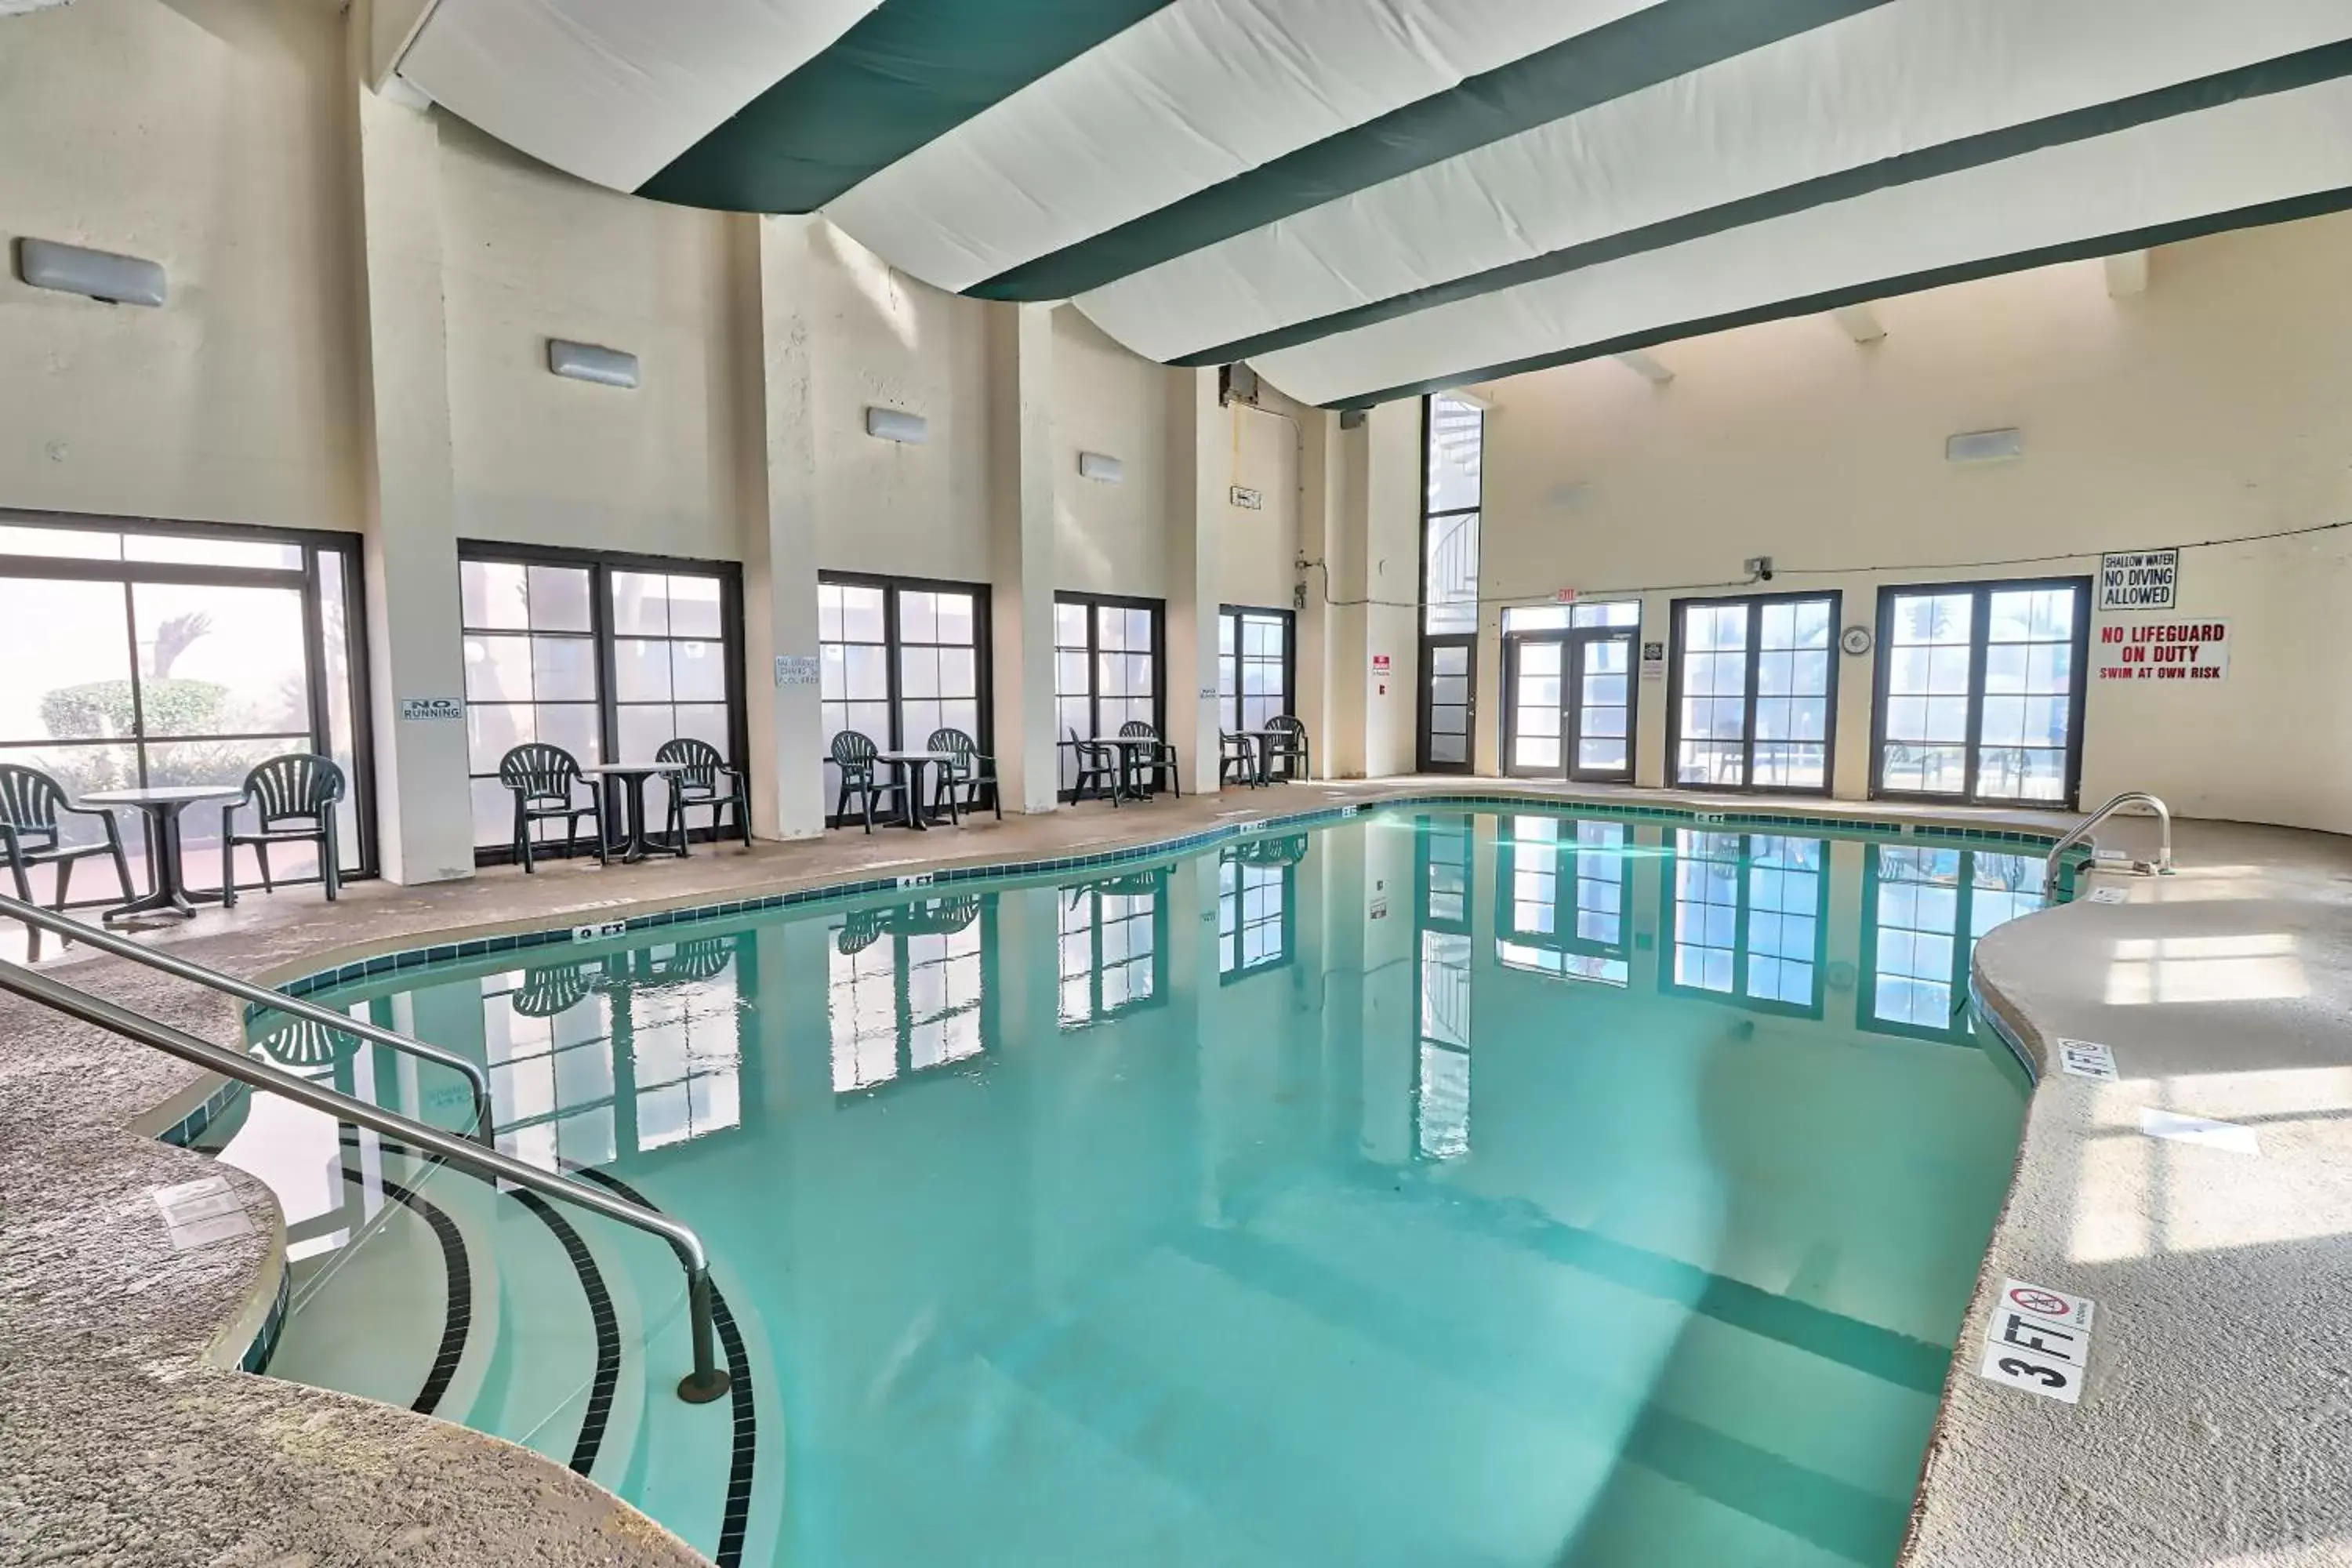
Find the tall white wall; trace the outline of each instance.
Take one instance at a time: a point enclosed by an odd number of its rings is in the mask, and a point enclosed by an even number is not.
[[[1139,359],[1113,342],[1074,308],[1054,310],[1054,381],[1052,456],[1055,505],[1055,588],[1157,598],[1168,593],[1166,563],[1160,543],[1166,524],[1169,478],[1168,401],[1179,380],[1164,368]],[[1116,484],[1082,479],[1077,472],[1078,455],[1088,450],[1118,458],[1124,468],[1121,480]]]
[[[1661,387],[1607,360],[1497,382],[1486,426],[1479,758],[1486,772],[1498,762],[1499,597],[1647,588],[1644,636],[1665,638],[1673,585],[1737,582],[1745,556],[1775,557],[1774,591],[1836,587],[1846,625],[1874,626],[1880,586],[1945,578],[2094,574],[2099,552],[2271,532],[2352,519],[2352,219],[2331,217],[2173,246],[2155,254],[2147,291],[2111,298],[2100,263],[2064,266],[1879,302],[1885,339],[1859,345],[1825,316],[1771,323],[1655,350],[1676,377]],[[2180,609],[2232,617],[2236,650],[2228,680],[2215,687],[2091,686],[2084,728],[2084,795],[2153,788],[2187,814],[2352,828],[2352,741],[2336,630],[2352,578],[2352,538],[2329,532],[2292,542],[2189,551],[2182,562]],[[1841,659],[1836,793],[1864,795],[1869,773],[1872,660]],[[1970,467],[1945,461],[1947,435],[2006,426],[2024,432],[2021,460]],[[1641,782],[1664,776],[1664,684],[1642,689]]]

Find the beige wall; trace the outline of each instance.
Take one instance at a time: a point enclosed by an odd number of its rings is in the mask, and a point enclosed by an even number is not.
[[[1118,346],[1074,308],[1054,310],[1052,440],[1055,522],[1056,589],[1159,598],[1167,594],[1164,534],[1169,490],[1169,373]],[[1119,458],[1125,469],[1118,484],[1084,479],[1077,473],[1078,454],[1087,450]]]
[[[1306,408],[1265,387],[1259,407],[1239,403],[1226,405],[1216,437],[1223,449],[1217,466],[1223,483],[1211,501],[1219,531],[1218,567],[1221,597],[1223,603],[1278,608],[1290,607],[1299,551],[1300,476],[1303,454],[1301,419],[1309,415]],[[1232,503],[1234,487],[1258,491],[1261,510],[1250,510]]]
[[[740,463],[731,406],[734,353],[758,354],[731,273],[727,216],[631,199],[555,174],[449,116],[440,118],[445,279],[455,506],[459,537],[713,559],[739,558]],[[629,391],[557,377],[547,370],[546,345],[551,336],[620,349],[639,356],[642,384]]]
[[[0,505],[355,530],[358,396],[349,368],[357,330],[345,181],[347,136],[339,92],[343,23],[331,6],[234,0],[174,10],[152,0],[86,0],[6,25],[0,58],[0,245],[27,236],[124,252],[158,261],[168,270],[169,304],[163,310],[105,304],[21,285],[10,260],[0,279]]]
[[[1772,323],[1655,350],[1676,379],[1660,388],[1609,360],[1495,383],[1486,456],[1482,595],[1544,602],[1561,585],[1593,594],[1647,587],[1644,636],[1664,637],[1673,585],[1738,583],[1744,556],[1775,557],[1774,591],[1826,586],[1843,591],[1843,622],[1872,626],[1880,585],[1950,577],[2092,574],[2097,552],[2303,528],[2352,517],[2352,219],[2334,217],[2183,244],[2156,253],[2147,292],[2110,298],[2100,263],[2069,265],[1880,302],[1885,339],[1859,346],[1826,317]],[[2352,577],[2346,536],[2331,533],[2297,541],[2187,552],[2182,562],[2180,609],[2231,616],[2237,647],[2228,681],[2210,688],[2092,688],[2084,730],[2084,795],[2153,788],[2182,812],[2352,829],[2347,714],[2333,631]],[[1869,772],[1871,659],[1841,658],[1837,793],[1864,794]],[[1481,654],[1481,766],[1491,772],[1498,755],[1499,606],[1488,603]],[[2013,425],[2024,432],[2022,459],[1977,467],[1944,460],[1948,434]],[[1657,782],[1664,761],[1664,684],[1643,688],[1642,782]],[[2054,556],[2010,567],[1959,563]]]

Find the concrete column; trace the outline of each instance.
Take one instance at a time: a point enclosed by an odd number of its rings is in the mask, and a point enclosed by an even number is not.
[[[818,325],[809,315],[814,216],[743,217],[735,221],[733,268],[742,329],[738,342],[758,345],[735,368],[741,411],[740,447],[750,468],[742,530],[750,773],[755,833],[772,838],[812,837],[824,831],[823,728],[815,662],[819,651],[816,458],[811,390]]]
[[[1327,778],[1337,776],[1335,746],[1342,725],[1335,675],[1340,654],[1335,643],[1339,630],[1330,605],[1328,565],[1339,545],[1345,486],[1339,482],[1339,416],[1330,410],[1308,409],[1302,412],[1300,430],[1300,489],[1297,535],[1300,567],[1297,579],[1304,589],[1304,603],[1297,614],[1295,633],[1297,685],[1293,710],[1308,727],[1316,774]]]
[[[363,307],[357,353],[362,408],[360,489],[363,537],[379,844],[384,877],[406,884],[467,878],[474,871],[466,723],[451,718],[403,718],[403,699],[433,699],[451,713],[465,697],[447,380],[437,126],[427,110],[366,89],[371,18],[364,6],[353,8],[348,86],[357,116],[352,176],[358,291]]]
[[[1322,473],[1329,514],[1321,556],[1323,567],[1307,574],[1309,607],[1321,605],[1328,655],[1323,681],[1328,719],[1328,739],[1318,738],[1324,752],[1323,770],[1328,778],[1367,777],[1367,724],[1370,700],[1386,699],[1373,689],[1368,634],[1368,535],[1366,516],[1370,447],[1368,426],[1360,420],[1353,428],[1333,428],[1326,436]]]
[[[1217,546],[1223,503],[1225,419],[1219,405],[1217,372],[1211,368],[1173,372],[1169,401],[1170,450],[1167,525],[1166,702],[1167,737],[1178,747],[1185,772],[1205,792],[1214,785],[1219,748],[1217,643],[1220,598]]]
[[[1057,806],[1058,755],[1055,746],[1054,616],[1056,476],[1051,417],[1054,329],[1051,305],[993,306],[989,322],[993,746],[1006,805],[1023,812],[1049,812]]]

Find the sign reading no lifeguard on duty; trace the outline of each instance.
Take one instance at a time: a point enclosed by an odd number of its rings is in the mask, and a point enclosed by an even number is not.
[[[2219,681],[2226,678],[2230,649],[2230,622],[2221,617],[2165,617],[2141,620],[2109,621],[2095,627],[2092,644],[2094,680],[2100,684],[2118,680]]]

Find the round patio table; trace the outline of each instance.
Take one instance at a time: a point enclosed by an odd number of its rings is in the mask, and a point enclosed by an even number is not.
[[[688,763],[657,762],[642,763],[604,763],[582,767],[582,773],[620,783],[625,804],[622,864],[635,864],[655,852],[686,858],[688,851],[683,834],[674,844],[649,834],[646,828],[645,794],[646,779],[656,774],[670,778],[688,770]]]
[[[79,797],[86,805],[134,807],[145,816],[152,889],[147,895],[104,911],[101,919],[108,923],[151,913],[193,917],[197,911],[193,901],[219,902],[220,893],[191,893],[184,883],[180,816],[187,806],[211,801],[233,801],[246,794],[241,785],[166,785],[88,792]]]

